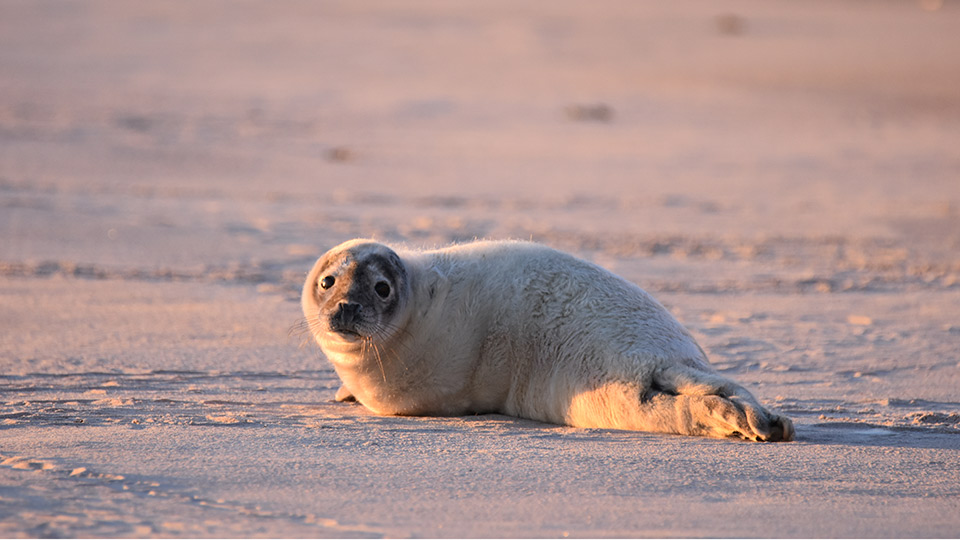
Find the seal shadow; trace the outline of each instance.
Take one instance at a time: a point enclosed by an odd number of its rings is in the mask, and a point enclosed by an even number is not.
[[[368,422],[380,421],[395,428],[400,427],[415,431],[467,431],[485,432],[492,428],[513,434],[533,438],[560,438],[597,441],[621,441],[632,438],[641,439],[657,438],[674,439],[688,439],[701,442],[709,441],[751,444],[755,443],[734,438],[714,439],[664,433],[597,428],[579,428],[493,413],[446,417],[428,416],[381,416],[369,411],[357,402],[336,402],[330,400],[331,404],[343,414],[361,416]],[[960,450],[960,432],[932,428],[893,427],[857,422],[822,422],[813,424],[796,424],[797,432],[794,442],[768,444],[786,444],[876,447],[950,450]]]
[[[797,442],[802,444],[902,448],[949,450],[960,450],[960,432],[928,428],[892,427],[856,422],[827,422],[823,423],[797,425]]]

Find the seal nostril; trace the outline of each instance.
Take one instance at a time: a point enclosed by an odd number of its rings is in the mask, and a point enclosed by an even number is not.
[[[342,324],[352,324],[363,310],[362,305],[357,303],[340,302],[338,310],[337,317]]]

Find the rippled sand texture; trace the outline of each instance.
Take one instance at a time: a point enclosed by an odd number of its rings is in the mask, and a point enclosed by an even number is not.
[[[529,2],[69,2],[0,0],[0,536],[190,537],[625,536],[955,536],[960,527],[960,72],[960,6],[946,2]],[[534,239],[601,264],[651,291],[694,333],[717,367],[797,422],[797,443],[759,444],[553,426],[495,415],[440,419],[376,417],[356,405],[332,403],[337,376],[299,327],[298,288],[316,256],[356,235],[427,247],[481,237]]]

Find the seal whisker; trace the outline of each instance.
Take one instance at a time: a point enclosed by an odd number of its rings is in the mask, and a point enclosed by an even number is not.
[[[385,372],[380,352],[380,349],[377,344],[371,341],[371,344],[376,356],[377,362],[381,372],[382,377],[384,382],[387,382],[387,378]]]
[[[288,330],[288,337],[301,336],[305,333],[310,329],[309,322],[304,316],[292,324]]]
[[[305,317],[300,319],[291,326],[287,333],[288,337],[295,337],[299,339],[298,348],[303,348],[307,346],[315,339],[312,339],[322,331],[319,321],[314,321]]]
[[[410,370],[400,353],[402,352],[406,355],[414,355],[414,352],[409,344],[404,341],[400,341],[391,349],[387,349],[386,352],[390,353],[395,360],[402,366],[404,373]],[[389,330],[395,333],[398,332],[412,338],[412,334],[404,328],[399,328],[393,325],[385,324],[383,329],[378,329],[376,336],[381,339],[385,336],[385,332],[382,330]],[[400,349],[399,351],[395,349]]]

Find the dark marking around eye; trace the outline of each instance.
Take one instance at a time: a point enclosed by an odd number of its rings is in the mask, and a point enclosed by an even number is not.
[[[375,284],[374,289],[379,296],[384,299],[388,297],[390,293],[390,288],[389,284],[384,281],[380,281]]]
[[[320,282],[320,287],[324,289],[328,289],[333,286],[336,280],[333,276],[328,275],[323,278]]]

